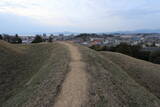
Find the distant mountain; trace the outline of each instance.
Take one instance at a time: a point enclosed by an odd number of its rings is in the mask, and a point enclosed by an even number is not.
[[[127,34],[134,33],[160,33],[160,29],[139,29],[141,30],[128,31],[122,31],[112,32],[115,33],[123,33]]]
[[[18,33],[19,34],[17,35],[24,36],[33,36],[37,34],[42,34],[40,35],[45,34],[49,35],[52,34],[57,35],[62,34],[66,35],[79,34],[78,32],[71,32],[66,31],[62,32],[37,32],[23,33]],[[18,34],[16,33],[5,33],[3,34],[8,34],[13,35]]]
[[[119,33],[124,34],[128,34],[143,33],[160,33],[160,29],[138,29],[140,30],[126,31],[128,30],[124,31],[120,31],[108,32],[94,32],[92,33],[101,34],[105,34],[103,33],[108,34],[115,34]],[[32,35],[33,36],[37,34],[43,34],[44,33],[48,35],[52,34],[57,35],[61,34],[68,35],[73,35],[71,34],[77,35],[81,33],[89,33],[87,32],[73,32],[67,31],[63,31],[61,32],[38,32],[24,33],[18,33],[20,35],[27,36],[31,36]],[[14,35],[17,33],[9,33],[9,34]]]

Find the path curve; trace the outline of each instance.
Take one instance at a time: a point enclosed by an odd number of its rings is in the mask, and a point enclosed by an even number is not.
[[[82,61],[81,60],[81,55],[77,47],[73,44],[71,43],[61,42],[61,44],[66,45],[68,47],[71,54],[71,60],[70,65],[71,71],[65,76],[67,76],[63,84],[62,85],[62,89],[55,103],[54,107],[82,107],[86,102],[88,98],[88,80],[88,75],[85,71],[85,67],[86,67],[84,62]]]

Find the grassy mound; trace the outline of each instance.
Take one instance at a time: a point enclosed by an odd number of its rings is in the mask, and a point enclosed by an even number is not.
[[[66,47],[57,43],[51,44],[42,43],[44,44],[21,45],[14,45],[1,41],[0,42],[0,106],[9,107],[24,107],[22,106],[29,107],[42,106],[52,105],[53,101],[56,96],[59,89],[58,89],[62,82],[68,70],[69,53]]]
[[[114,60],[108,57],[110,57],[114,58],[115,57],[111,55],[110,54],[106,55],[107,54],[97,52],[93,50],[79,46],[82,53],[83,57],[83,59],[87,64],[88,73],[90,74],[90,78],[89,80],[91,84],[90,87],[89,96],[90,94],[90,100],[87,106],[88,107],[139,107],[159,107],[160,105],[160,101],[156,95],[159,95],[153,93],[145,87],[139,82],[137,82],[136,76],[132,76],[135,75],[142,75],[146,70],[142,71],[141,67],[137,68],[140,72],[135,74],[130,70],[134,68],[131,63],[128,63],[130,65],[127,70],[126,68],[125,70],[122,66],[118,65],[121,64],[124,66],[127,66],[127,64],[123,64],[123,60],[127,57],[121,56],[122,60],[118,60],[119,56],[119,54]],[[159,75],[160,74],[156,71],[160,68],[156,65],[154,65],[150,63],[144,62],[145,63],[148,64],[147,66],[152,68],[150,72],[154,72],[153,74],[145,77],[144,81],[142,79],[137,81],[145,82],[150,82],[146,84],[149,84],[153,86],[151,87],[156,86],[152,89],[156,89],[158,86],[150,84],[154,81],[154,82],[158,83],[158,76],[155,74]],[[131,60],[138,60],[136,59],[132,58]],[[150,77],[154,78],[153,80],[151,79],[150,81]],[[118,63],[120,64],[116,63],[115,61],[120,62]],[[140,62],[144,63],[140,60],[139,62]],[[130,62],[130,60],[126,61]],[[148,70],[146,71],[146,72],[150,71]],[[127,72],[131,72],[130,74]],[[146,75],[145,73],[143,76]],[[131,71],[126,71],[129,70]]]
[[[151,92],[156,96],[159,98],[160,98],[160,81],[159,83],[160,79],[160,65],[155,64],[141,60],[133,58],[129,56],[118,53],[110,52],[102,52],[103,55],[108,59],[109,59],[115,63],[119,66],[130,76],[138,83],[147,89]]]
[[[70,58],[69,51],[67,47],[57,43],[48,43],[25,45],[15,45],[0,41],[0,106],[5,107],[53,107],[54,102],[57,95],[59,91],[66,74],[69,70],[69,65]],[[98,52],[82,46],[77,45],[79,48],[82,55],[83,60],[87,65],[87,70],[86,70],[89,74],[89,80],[90,84],[89,89],[89,101],[86,107],[160,107],[160,81],[159,83],[160,75],[160,66],[155,64],[140,60],[121,54],[117,53],[105,52]]]

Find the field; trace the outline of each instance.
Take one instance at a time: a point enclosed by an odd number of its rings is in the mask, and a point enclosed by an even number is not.
[[[145,61],[136,59],[119,53],[107,52],[98,52],[77,44],[65,42],[50,43],[46,43],[23,45],[15,45],[0,41],[0,106],[5,107],[160,107],[160,65],[153,64]]]

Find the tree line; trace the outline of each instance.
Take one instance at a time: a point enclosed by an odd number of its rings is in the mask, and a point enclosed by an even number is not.
[[[0,40],[2,40],[6,41],[10,43],[18,44],[22,43],[22,39],[17,35],[19,34],[15,34],[14,36],[7,35],[9,34],[5,34],[1,35],[0,33]]]
[[[158,64],[160,64],[160,50],[152,51],[145,51],[143,50],[141,45],[133,45],[133,46],[126,43],[122,43],[116,46],[108,47],[109,46],[94,45],[89,48],[96,50],[97,51],[108,51],[121,53],[135,58],[148,61]]]
[[[53,35],[49,36],[49,38],[47,40],[41,37],[43,36],[39,35],[36,35],[33,41],[31,42],[34,43],[47,42],[52,42],[53,40]]]
[[[2,40],[6,41],[10,43],[17,44],[21,44],[22,43],[22,39],[20,38],[18,34],[16,34],[13,36],[6,34],[2,34],[4,35],[0,34],[0,40]],[[31,43],[35,43],[46,42],[52,42],[53,40],[53,35],[49,36],[49,38],[47,40],[45,39],[40,35],[36,35],[34,39]],[[44,34],[43,36],[45,36]]]

